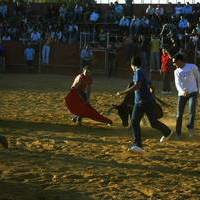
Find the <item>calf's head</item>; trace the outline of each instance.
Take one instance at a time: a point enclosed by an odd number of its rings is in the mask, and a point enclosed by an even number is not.
[[[121,104],[119,105],[113,105],[113,108],[117,110],[118,112],[118,114],[122,122],[122,125],[125,127],[129,126],[128,125],[129,114],[129,110],[127,106],[125,104]]]

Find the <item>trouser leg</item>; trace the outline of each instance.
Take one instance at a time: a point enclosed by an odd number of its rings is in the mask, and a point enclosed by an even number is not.
[[[194,129],[194,124],[196,111],[197,97],[197,93],[193,93],[189,98],[189,122],[187,126],[188,129]]]
[[[152,128],[159,130],[165,137],[169,135],[171,131],[168,126],[167,126],[161,122],[156,118],[156,115],[153,104],[152,105],[150,104],[146,105],[145,106],[145,112],[150,122]]]
[[[187,101],[187,97],[181,96],[179,96],[178,99],[177,111],[176,122],[176,134],[179,136],[181,136],[182,126],[182,120],[185,106]]]
[[[135,140],[134,138],[134,142],[137,146],[142,147],[141,134],[140,122],[142,117],[143,117],[144,113],[144,111],[142,105],[138,104],[135,104],[133,109],[132,116],[132,129]]]

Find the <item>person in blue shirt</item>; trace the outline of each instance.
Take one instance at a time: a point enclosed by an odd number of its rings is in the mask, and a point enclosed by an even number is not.
[[[33,49],[29,43],[28,46],[24,51],[24,55],[27,65],[29,73],[30,72],[34,71],[33,70],[33,67],[35,56],[36,53],[34,47]]]
[[[124,91],[120,92],[117,92],[117,96],[121,95],[126,94],[133,91],[134,89],[135,95],[134,104],[132,116],[132,128],[135,140],[134,139],[134,143],[131,147],[130,150],[143,153],[144,151],[142,147],[141,134],[140,122],[145,113],[146,114],[150,122],[152,128],[158,129],[159,131],[163,133],[163,135],[160,140],[160,142],[163,142],[169,139],[173,133],[168,127],[157,119],[154,107],[155,107],[155,101],[152,94],[150,90],[150,87],[147,79],[143,70],[140,66],[141,66],[141,61],[139,56],[137,56],[131,59],[131,67],[134,73],[133,78],[133,82],[134,82],[133,86]]]

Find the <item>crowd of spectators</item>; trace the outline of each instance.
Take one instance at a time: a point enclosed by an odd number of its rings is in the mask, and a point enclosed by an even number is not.
[[[184,49],[194,49],[199,42],[200,30],[200,4],[191,5],[190,3],[173,5],[170,3],[164,7],[161,5],[148,5],[143,15],[137,16],[134,12],[136,5],[119,4],[117,1],[110,4],[105,10],[94,1],[86,0],[79,3],[70,5],[66,4],[48,4],[43,8],[44,12],[38,13],[33,7],[33,5],[25,1],[15,1],[10,8],[6,2],[1,1],[0,6],[0,40],[5,41],[17,40],[27,44],[32,43],[37,44],[41,41],[47,42],[49,38],[55,41],[71,44],[79,42],[80,32],[88,32],[92,35],[93,41],[98,41],[101,46],[106,47],[107,33],[110,35],[110,42],[120,42],[125,45],[128,44],[133,49],[140,49],[143,59],[143,65],[151,65],[151,68],[157,70],[160,68],[160,52],[161,48],[165,48],[170,46],[172,51],[176,52]],[[49,57],[50,47],[46,44],[42,50],[44,57],[42,63],[49,64]],[[112,36],[115,30],[114,37]],[[189,46],[193,48],[188,48]]]
[[[8,14],[9,7],[3,0],[0,4],[0,37],[2,41],[16,40],[37,42],[46,39],[47,36],[51,36],[54,40],[66,43],[71,43],[79,41],[79,31],[87,31],[95,33],[95,37],[98,38],[101,31],[112,32],[114,26],[110,26],[107,24],[115,25],[115,30],[117,30],[120,35],[125,36],[131,35],[150,34],[158,35],[165,23],[172,23],[176,25],[178,37],[181,37],[180,34],[200,33],[200,20],[198,19],[200,16],[200,5],[198,2],[195,6],[188,3],[184,5],[179,3],[175,7],[169,3],[166,10],[162,5],[153,6],[151,5],[147,6],[145,13],[141,16],[137,16],[127,8],[126,4],[122,5],[117,2],[112,3],[111,2],[105,13],[102,8],[92,1],[88,0],[81,4],[69,5],[61,4],[63,5],[51,4],[45,6],[45,11],[40,14],[35,12],[32,8],[32,4],[28,3],[25,1],[15,1],[12,7],[12,14]],[[103,26],[97,26],[96,23],[101,23]],[[92,26],[87,26],[89,24]]]

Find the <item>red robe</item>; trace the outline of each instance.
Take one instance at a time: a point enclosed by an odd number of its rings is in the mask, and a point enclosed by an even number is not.
[[[90,104],[83,100],[78,93],[77,89],[76,88],[72,88],[68,94],[65,98],[65,103],[70,112],[75,115],[83,117],[92,119],[96,121],[102,122],[108,124],[112,124],[112,121],[109,119],[105,117],[95,110]]]

